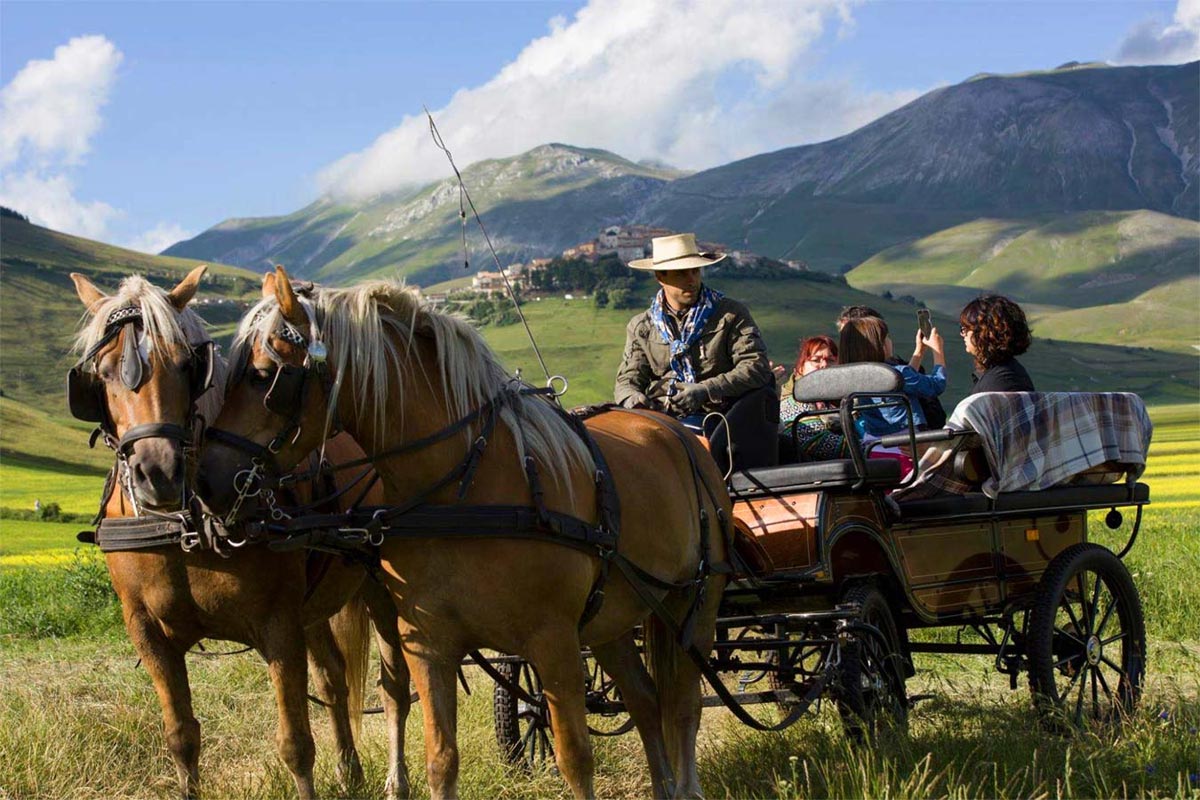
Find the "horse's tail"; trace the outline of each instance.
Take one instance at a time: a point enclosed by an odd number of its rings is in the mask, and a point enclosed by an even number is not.
[[[656,689],[660,709],[664,745],[674,775],[678,778],[679,765],[677,761],[681,746],[679,721],[673,718],[675,710],[680,708],[682,698],[679,693],[687,688],[680,685],[680,661],[686,658],[669,627],[652,613],[647,619],[644,626],[645,659]]]
[[[343,658],[348,692],[348,711],[356,740],[361,740],[361,728],[370,651],[370,620],[361,588],[329,621],[335,643]]]

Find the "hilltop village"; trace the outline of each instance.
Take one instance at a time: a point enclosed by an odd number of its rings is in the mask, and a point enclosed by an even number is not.
[[[488,297],[505,294],[505,278],[515,291],[530,299],[549,294],[561,294],[567,299],[575,299],[574,291],[589,294],[607,289],[612,293],[631,288],[638,277],[625,268],[629,261],[651,255],[651,239],[678,233],[672,229],[635,224],[626,226],[607,226],[594,238],[565,249],[557,257],[546,257],[510,264],[502,272],[480,271],[472,277],[470,286],[446,292],[426,292],[427,299],[436,304],[473,297]],[[760,277],[783,276],[788,272],[806,272],[808,268],[804,261],[778,261],[744,250],[732,250],[722,243],[701,241],[697,243],[702,251],[728,254],[727,265],[721,268],[733,272],[752,270]],[[622,307],[620,293],[614,306]],[[602,294],[597,304],[605,305]]]

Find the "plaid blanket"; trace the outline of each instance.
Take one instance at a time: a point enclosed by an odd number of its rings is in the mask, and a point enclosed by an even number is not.
[[[897,499],[912,499],[947,492],[962,493],[971,489],[953,476],[953,454],[975,444],[982,444],[992,475],[981,488],[990,499],[1004,492],[1038,490],[1067,483],[1081,474],[1107,463],[1120,464],[1128,482],[1134,482],[1143,473],[1153,428],[1141,399],[1133,393],[981,393],[962,400],[949,419],[946,427],[973,431],[977,435],[960,438],[950,445],[931,448],[924,453],[918,467],[920,476],[913,485],[897,495]]]

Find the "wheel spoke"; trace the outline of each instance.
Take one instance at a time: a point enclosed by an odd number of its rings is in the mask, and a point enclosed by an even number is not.
[[[1106,679],[1104,678],[1102,670],[1097,668],[1095,672],[1104,691],[1107,697],[1113,698],[1114,694]]]
[[[1101,620],[1095,631],[1095,635],[1098,637],[1102,636],[1104,630],[1116,607],[1116,603],[1110,603],[1107,607]]]
[[[1128,680],[1128,675],[1124,669],[1123,669],[1106,656],[1102,655],[1101,658],[1102,662],[1112,668],[1120,676],[1122,680]]]
[[[1097,678],[1099,670],[1093,667],[1090,671],[1091,675],[1092,717],[1098,719],[1099,715],[1098,682]]]
[[[1074,673],[1065,689],[1060,696],[1063,701],[1066,701],[1069,697],[1074,687],[1075,683],[1079,680],[1080,676],[1084,673],[1085,669],[1082,667]]]
[[[1074,653],[1054,663],[1052,668],[1057,669],[1073,661],[1080,660],[1084,657],[1082,653]]]
[[[1122,631],[1121,633],[1114,636],[1106,640],[1102,640],[1100,643],[1103,647],[1113,642],[1123,639],[1127,636],[1127,631]]]
[[[534,724],[529,724],[521,738],[521,752],[528,752],[528,746],[532,740],[538,727]]]
[[[1080,682],[1078,697],[1076,701],[1073,718],[1078,726],[1082,722],[1082,718],[1083,702],[1086,691],[1086,680]],[[1081,669],[1079,675],[1083,675],[1088,671],[1088,667],[1085,663]]]
[[[1077,632],[1083,632],[1083,626],[1075,615],[1070,599],[1065,596],[1060,606],[1068,615],[1071,624]],[[1055,626],[1061,631],[1067,633],[1062,627]]]
[[[1098,573],[1093,580],[1093,588],[1087,610],[1089,629],[1089,634],[1095,633],[1096,613],[1097,613],[1100,589],[1103,583],[1101,577]]]

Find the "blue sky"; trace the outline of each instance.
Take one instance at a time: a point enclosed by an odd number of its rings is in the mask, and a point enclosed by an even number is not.
[[[840,0],[761,0],[420,3],[61,3],[4,1],[0,12],[0,199],[46,225],[152,251],[232,217],[290,213],[326,192],[356,197],[446,175],[419,115],[428,104],[460,164],[520,152],[548,140],[608,148],[633,159],[656,158],[696,170],[762,151],[817,141],[848,132],[933,88],[976,74],[1050,68],[1068,60],[1174,64],[1197,56],[1200,2],[844,2]]]

